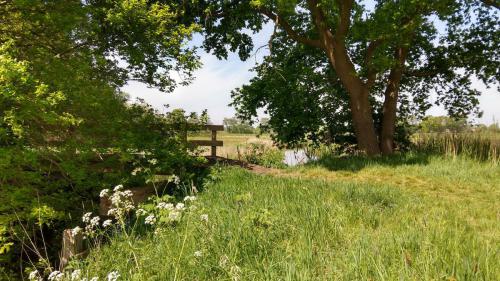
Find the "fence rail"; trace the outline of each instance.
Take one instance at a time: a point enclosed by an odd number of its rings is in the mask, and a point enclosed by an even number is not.
[[[211,148],[211,157],[217,157],[217,147],[219,146],[223,147],[223,141],[217,140],[217,131],[223,131],[225,126],[221,125],[205,125],[205,129],[210,130],[211,132],[211,140],[191,140],[187,141],[192,145],[199,146],[210,146]]]

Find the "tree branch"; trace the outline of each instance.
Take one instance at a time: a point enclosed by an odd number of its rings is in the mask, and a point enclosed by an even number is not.
[[[283,28],[290,38],[300,43],[314,47],[321,48],[322,48],[321,42],[320,41],[315,39],[311,39],[297,33],[283,17],[268,10],[263,8],[258,8],[257,11],[275,22],[275,23]]]
[[[340,10],[339,22],[335,33],[335,39],[339,41],[343,41],[349,29],[350,25],[350,19],[353,2],[352,0],[337,0]]]
[[[367,68],[368,71],[367,76],[366,87],[371,88],[375,82],[377,72],[375,70],[372,66],[371,63],[374,53],[377,48],[377,47],[381,45],[382,41],[381,39],[378,39],[371,41],[368,46],[367,49],[365,56],[365,64]]]
[[[498,0],[481,0],[482,3],[488,6],[490,6],[494,7],[498,9],[500,9],[500,1]]]

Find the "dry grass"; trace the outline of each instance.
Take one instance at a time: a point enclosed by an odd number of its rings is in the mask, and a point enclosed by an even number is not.
[[[236,134],[224,132],[217,132],[217,140],[223,140],[223,147],[217,147],[217,155],[223,157],[241,160],[242,156],[245,152],[247,147],[252,143],[263,143],[267,145],[272,146],[273,145],[272,141],[268,135],[263,135],[258,137],[253,134]],[[189,140],[210,140],[211,138],[210,132],[201,132],[188,137]],[[210,147],[205,147],[202,155],[210,155]]]

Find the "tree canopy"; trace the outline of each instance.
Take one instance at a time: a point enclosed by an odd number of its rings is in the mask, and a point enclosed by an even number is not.
[[[212,1],[206,0],[186,8],[186,15],[192,15],[194,20],[203,26],[205,36],[204,47],[222,59],[230,51],[238,52],[242,59],[248,58],[253,46],[249,32],[260,31],[266,22],[274,22],[276,29],[269,42],[271,54],[257,70],[258,77],[247,87],[236,91],[236,103],[240,102],[241,115],[253,113],[255,107],[267,107],[271,113],[283,112],[293,104],[268,103],[270,99],[275,100],[298,96],[296,111],[300,115],[307,115],[315,119],[311,124],[324,123],[325,113],[319,114],[322,118],[313,117],[308,111],[319,111],[314,105],[302,107],[303,98],[318,101],[318,92],[339,99],[338,109],[347,103],[341,93],[345,91],[351,122],[359,147],[369,154],[390,153],[394,150],[394,142],[398,113],[403,114],[410,112],[421,115],[431,104],[430,94],[435,91],[437,98],[436,103],[444,106],[451,116],[459,118],[478,112],[477,108],[479,92],[472,86],[473,79],[478,79],[490,87],[498,83],[500,59],[498,53],[500,33],[499,24],[499,5],[497,1],[461,0],[415,1],[410,0],[396,1],[311,0],[295,1],[264,0]],[[266,93],[258,93],[252,89],[262,90],[265,84],[275,85],[280,74],[284,74],[281,88],[270,86]],[[298,62],[302,67],[285,62],[294,58],[298,54],[303,56]],[[342,84],[342,90],[322,90]],[[286,125],[287,120],[278,115],[274,116]],[[322,82],[314,80],[322,76]],[[298,130],[298,136],[305,132]]]

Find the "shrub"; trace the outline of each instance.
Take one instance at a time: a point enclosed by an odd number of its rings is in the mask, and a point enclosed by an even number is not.
[[[273,147],[271,147],[263,143],[250,143],[244,153],[244,159],[251,164],[255,164],[267,167],[276,168],[282,168],[286,166],[283,161],[284,159],[284,153],[283,151]]]

